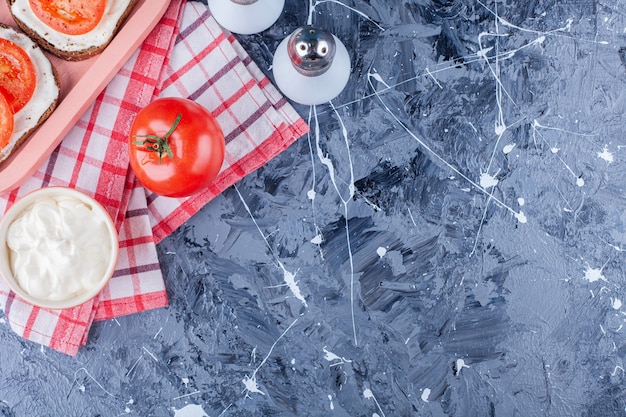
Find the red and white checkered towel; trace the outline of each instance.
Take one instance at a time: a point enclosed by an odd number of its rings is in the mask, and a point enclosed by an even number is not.
[[[31,178],[19,188],[0,197],[0,214],[18,198],[34,189],[51,185],[71,186],[93,196],[105,206],[118,225],[120,237],[120,256],[115,274],[98,299],[73,309],[53,311],[30,306],[19,299],[0,281],[0,305],[12,329],[23,337],[73,356],[85,342],[92,322],[167,306],[167,297],[155,245],[182,224],[215,196],[275,156],[308,131],[308,127],[252,61],[232,35],[222,30],[201,3],[172,0],[168,11],[140,48],[123,67],[50,157]],[[138,184],[129,168],[127,150],[127,133],[136,113],[157,96],[189,97],[207,108],[217,117],[226,137],[226,156],[223,168],[213,185],[203,193],[184,199],[165,198],[151,194]]]

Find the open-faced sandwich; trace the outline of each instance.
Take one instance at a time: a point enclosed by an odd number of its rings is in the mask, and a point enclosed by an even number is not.
[[[77,61],[89,58],[100,53],[108,45],[132,10],[138,0],[7,0],[12,15],[18,26],[44,49],[63,59],[71,61]]]
[[[57,74],[51,63],[40,48],[28,37],[28,36],[0,23],[0,162],[8,158],[33,131],[46,120],[56,107],[60,90]]]

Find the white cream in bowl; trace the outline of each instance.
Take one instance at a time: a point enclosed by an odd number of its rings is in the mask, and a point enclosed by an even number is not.
[[[49,187],[32,192],[17,202],[11,207],[0,225],[0,272],[14,292],[30,303],[48,308],[66,308],[83,303],[99,293],[113,273],[117,259],[118,249],[117,233],[111,220],[104,208],[93,199],[73,189],[61,187]]]

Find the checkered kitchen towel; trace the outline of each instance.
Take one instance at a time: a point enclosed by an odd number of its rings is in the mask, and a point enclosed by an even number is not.
[[[54,311],[33,307],[21,301],[0,282],[0,305],[12,329],[22,337],[74,356],[85,343],[92,322],[166,306],[167,297],[156,251],[156,244],[188,219],[216,195],[275,156],[308,131],[308,127],[251,60],[232,35],[222,30],[210,15],[205,4],[173,0],[162,20],[140,48],[123,67],[42,167],[21,187],[0,197],[0,213],[5,211],[16,199],[34,189],[50,185],[71,186],[93,196],[105,206],[118,225],[120,236],[120,256],[115,274],[98,299],[73,309]],[[212,111],[222,127],[227,141],[225,163],[216,181],[206,192],[184,199],[172,199],[153,195],[139,185],[128,167],[126,135],[135,114],[157,96],[175,96],[191,98]]]

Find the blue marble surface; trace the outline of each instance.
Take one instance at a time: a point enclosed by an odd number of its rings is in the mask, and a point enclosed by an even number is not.
[[[539,0],[502,2],[461,0],[288,1],[281,19],[263,34],[237,37],[270,77],[272,53],[283,38],[308,20],[335,33],[349,49],[354,66],[347,89],[329,105],[297,108],[313,130],[272,161],[218,197],[158,247],[170,299],[170,307],[94,325],[86,347],[74,359],[19,339],[3,320],[0,329],[0,416],[433,416],[626,416],[626,294],[626,215],[624,210],[626,170],[626,2]]]

